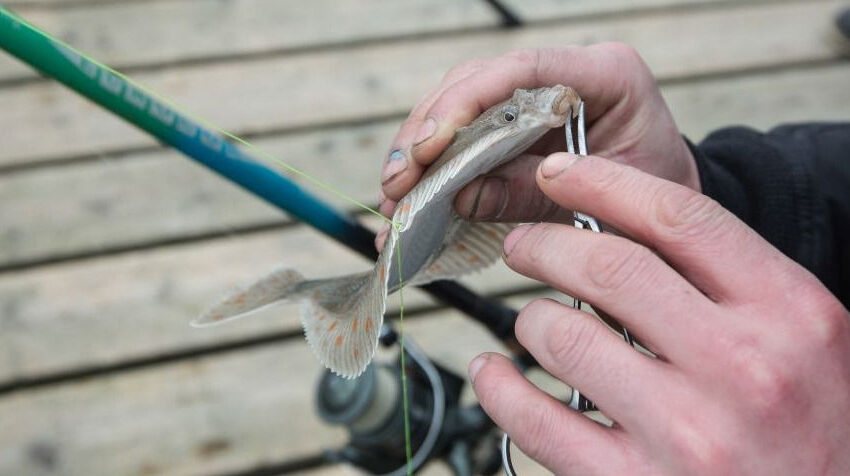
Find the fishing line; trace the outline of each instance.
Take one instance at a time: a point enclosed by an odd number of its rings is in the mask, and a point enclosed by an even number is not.
[[[393,225],[394,239],[398,247],[397,262],[400,286],[398,291],[399,309],[399,333],[402,397],[406,461],[407,475],[412,476],[413,472],[412,449],[410,425],[408,391],[406,374],[405,357],[404,310],[403,287],[402,262],[402,255],[401,240],[397,239],[402,229],[400,225]]]
[[[250,151],[268,164],[284,169],[290,173],[302,178],[322,190],[346,201],[380,218],[391,225],[397,238],[402,224],[384,216],[378,211],[327,183],[287,163],[241,137],[227,131],[209,120],[188,112],[181,106],[164,96],[137,82],[128,76],[93,58],[69,44],[30,23],[21,17],[0,5],[0,13],[47,40],[64,48],[121,79],[139,90],[156,99],[177,113],[202,125]],[[401,241],[397,239],[399,278],[399,333],[403,403],[405,448],[407,475],[413,475],[412,448],[409,415],[409,404],[405,364],[404,334],[403,323],[404,309],[403,290],[404,286],[401,263]]]

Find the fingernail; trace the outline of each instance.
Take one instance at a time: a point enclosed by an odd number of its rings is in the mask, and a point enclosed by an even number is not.
[[[508,196],[507,184],[505,180],[497,177],[487,177],[480,181],[477,187],[473,190],[465,190],[458,196],[458,200],[456,205],[459,213],[463,216],[473,219],[486,220],[498,217],[504,209],[507,204]]]
[[[471,361],[468,367],[468,373],[471,381],[474,382],[476,376],[487,362],[489,359],[489,355],[485,353],[478,356]]]
[[[414,145],[418,145],[431,137],[435,132],[437,128],[437,124],[436,120],[432,118],[428,118],[420,127],[418,131],[414,140]]]
[[[382,183],[386,183],[405,170],[408,165],[408,161],[404,152],[399,149],[393,149],[388,156],[382,175]]]
[[[568,153],[556,153],[549,156],[541,163],[540,167],[541,175],[546,179],[551,179],[559,175],[576,162],[579,156]]]
[[[521,225],[517,227],[507,235],[504,241],[503,247],[505,256],[509,256],[517,244],[524,235],[531,229],[533,225]]]

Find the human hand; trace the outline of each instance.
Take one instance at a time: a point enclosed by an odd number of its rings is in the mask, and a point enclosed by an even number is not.
[[[439,86],[425,96],[413,110],[396,135],[382,171],[382,189],[378,199],[381,213],[391,218],[397,202],[418,182],[425,168],[435,160],[450,142],[456,129],[467,124],[489,107],[510,96],[515,88],[532,88],[562,84],[575,88],[586,103],[589,148],[597,155],[644,170],[652,174],[699,190],[699,179],[694,160],[682,138],[647,66],[632,48],[619,43],[604,43],[585,47],[574,46],[552,49],[518,50],[490,60],[474,60],[458,64],[447,73]],[[455,205],[459,215],[475,220],[515,221],[517,214],[525,215],[530,203],[537,213],[530,219],[545,219],[556,206],[538,190],[529,171],[535,169],[542,155],[566,149],[563,130],[554,130],[529,150],[534,156],[523,156],[472,182],[458,194]],[[380,250],[385,234],[380,233],[377,243]]]
[[[742,222],[708,198],[684,187],[598,157],[576,158],[568,154],[552,154],[535,173],[539,189],[562,208],[579,210],[609,223],[633,239],[589,232],[554,223],[521,226],[508,235],[503,248],[509,267],[588,302],[619,320],[660,357],[654,360],[636,351],[590,315],[549,300],[534,301],[522,310],[516,324],[517,339],[550,374],[580,390],[617,424],[609,429],[588,419],[531,385],[503,355],[483,354],[470,363],[470,376],[483,408],[524,452],[558,474],[850,474],[850,315],[815,277],[776,250]]]

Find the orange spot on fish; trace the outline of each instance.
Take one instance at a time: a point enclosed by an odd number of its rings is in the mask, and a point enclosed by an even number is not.
[[[401,208],[401,212],[403,213],[407,213],[410,210],[411,206],[409,203],[404,203]]]
[[[334,343],[334,345],[338,347],[341,346],[341,345],[343,341],[343,335],[338,335],[335,340]]]
[[[355,359],[359,357],[360,353],[361,352],[357,349],[354,349],[353,351],[353,355]]]
[[[359,322],[357,317],[354,317],[352,321],[352,331],[356,331],[358,327]]]
[[[328,331],[331,331],[335,329],[338,323],[335,321],[328,326]]]
[[[379,277],[380,281],[384,281],[385,275],[386,270],[384,265],[381,265],[379,268]]]
[[[235,303],[240,304],[244,304],[245,300],[245,295],[238,295],[234,300]]]
[[[459,251],[464,251],[468,248],[462,243],[457,243],[455,246],[455,248]]]
[[[371,319],[367,319],[365,323],[364,324],[363,329],[368,332],[372,327],[372,323]]]
[[[482,260],[476,255],[471,255],[467,257],[467,262],[475,264],[480,262]]]

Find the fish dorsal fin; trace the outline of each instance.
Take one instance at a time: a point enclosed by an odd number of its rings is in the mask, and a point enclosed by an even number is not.
[[[454,223],[443,244],[441,252],[434,257],[408,284],[418,285],[442,279],[456,278],[466,274],[484,269],[494,263],[501,255],[504,238],[512,228],[511,224],[495,223],[475,223],[457,219]]]

